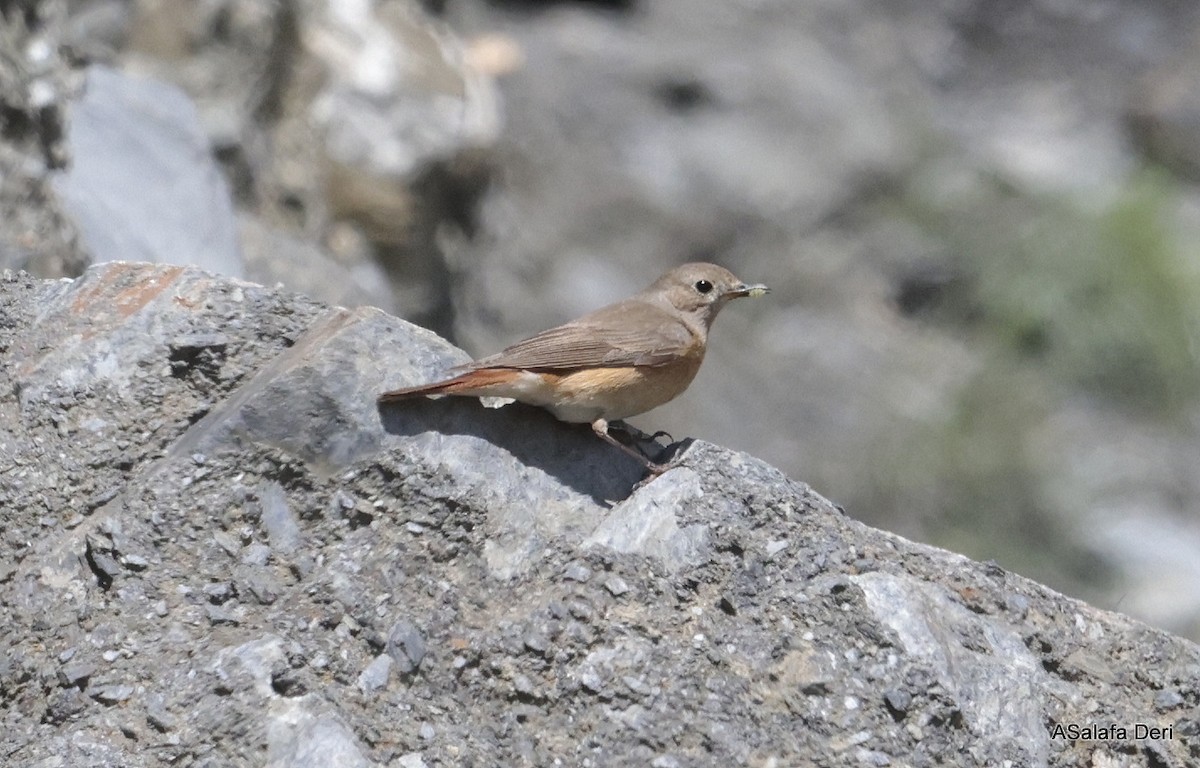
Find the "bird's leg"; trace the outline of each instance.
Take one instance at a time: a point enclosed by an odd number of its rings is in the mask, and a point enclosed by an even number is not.
[[[664,435],[673,443],[673,437],[665,431],[659,431],[651,435],[646,433],[622,420],[610,422],[608,428],[620,430],[625,433],[635,449],[644,456],[653,460],[647,446],[652,446],[657,449],[656,454],[661,454],[663,448],[657,441],[658,437]]]
[[[657,464],[636,450],[622,443],[609,434],[608,429],[609,424],[605,419],[601,418],[592,422],[591,426],[597,436],[634,458],[644,465],[650,473],[650,477],[656,477],[669,469],[670,465]]]

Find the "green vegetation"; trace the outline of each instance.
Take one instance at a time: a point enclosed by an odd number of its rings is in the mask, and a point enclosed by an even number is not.
[[[1174,226],[1178,196],[1168,177],[1146,171],[1104,207],[1089,211],[1066,199],[1029,197],[995,182],[980,184],[975,194],[956,196],[952,203],[931,204],[909,194],[897,213],[917,222],[932,239],[945,245],[938,271],[951,276],[928,311],[928,320],[963,336],[979,354],[981,363],[939,420],[918,424],[878,442],[872,505],[877,515],[889,508],[925,509],[924,538],[973,557],[992,558],[1019,572],[1079,594],[1097,586],[1108,577],[1098,560],[1057,530],[1066,522],[1060,496],[1066,472],[1058,453],[1063,448],[1051,420],[1064,398],[1083,396],[1103,399],[1134,416],[1169,421],[1194,405],[1200,388],[1200,253],[1186,253]]]
[[[1148,171],[1133,180],[1112,204],[1097,212],[1084,211],[1065,200],[1022,197],[997,186],[975,199],[961,200],[955,209],[921,217],[956,254],[953,268],[963,273],[959,295],[946,296],[948,309],[972,326],[972,338],[987,346],[997,344],[1030,361],[1065,384],[1108,398],[1120,405],[1171,417],[1194,399],[1200,388],[1200,254],[1185,254],[1170,223],[1177,196],[1168,177]]]

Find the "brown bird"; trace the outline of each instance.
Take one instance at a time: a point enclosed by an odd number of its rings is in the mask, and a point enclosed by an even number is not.
[[[514,344],[499,353],[451,370],[458,374],[438,382],[386,392],[379,397],[380,404],[417,396],[499,396],[546,408],[562,422],[589,423],[599,437],[642,462],[653,476],[667,470],[608,434],[609,423],[646,412],[675,398],[692,382],[704,357],[709,329],[720,310],[732,298],[765,295],[767,286],[745,284],[725,268],[707,263],[691,263],[672,269],[640,293]]]

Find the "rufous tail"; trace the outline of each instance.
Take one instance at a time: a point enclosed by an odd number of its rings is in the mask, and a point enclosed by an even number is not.
[[[480,391],[490,386],[507,382],[513,378],[517,372],[510,369],[481,369],[467,372],[443,381],[385,392],[377,398],[380,403],[391,402],[421,396],[455,395],[474,396],[485,394]]]

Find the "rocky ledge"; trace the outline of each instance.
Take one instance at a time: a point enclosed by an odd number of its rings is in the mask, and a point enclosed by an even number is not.
[[[634,492],[640,468],[587,432],[520,405],[488,410],[475,401],[422,401],[380,411],[375,393],[429,378],[465,356],[436,336],[376,310],[332,308],[259,286],[179,267],[110,262],[72,281],[43,281],[7,272],[0,281],[0,608],[0,764],[29,766],[455,766],[459,765],[844,766],[1185,766],[1200,760],[1200,649],[1184,640],[1064,597],[1012,573],[860,525],[813,491],[758,460],[698,441],[672,446],[682,465]]]

